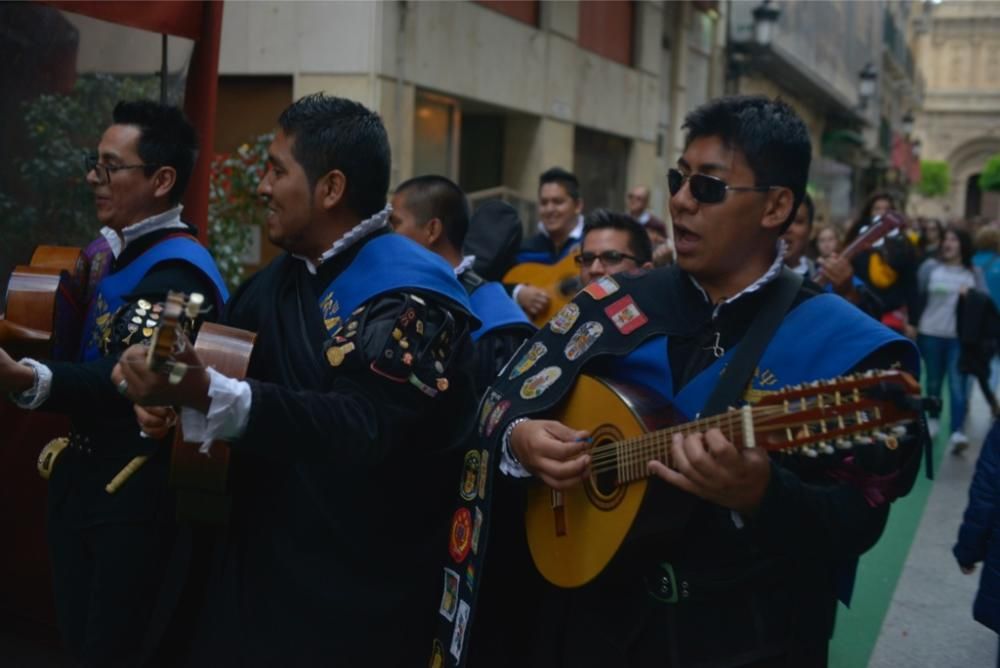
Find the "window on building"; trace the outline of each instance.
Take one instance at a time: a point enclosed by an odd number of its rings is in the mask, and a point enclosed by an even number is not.
[[[613,135],[584,128],[577,127],[575,131],[574,144],[574,163],[573,170],[579,181],[586,211],[601,207],[620,211],[624,208],[626,186],[625,181],[630,144],[629,140]]]
[[[594,52],[609,59],[630,67],[633,62],[633,44],[635,5],[632,0],[594,0],[579,3],[578,43],[581,47]]]
[[[458,138],[460,118],[457,102],[446,97],[424,93],[419,93],[416,100],[414,126],[414,175],[438,174],[454,180],[458,178]]]

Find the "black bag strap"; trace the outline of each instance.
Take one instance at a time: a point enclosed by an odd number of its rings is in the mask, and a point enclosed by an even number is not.
[[[803,277],[784,266],[781,273],[774,281],[773,286],[774,294],[772,299],[765,302],[737,347],[732,359],[722,372],[701,413],[702,418],[724,412],[731,406],[735,406],[742,396],[744,389],[751,379],[758,362],[765,349],[791,306],[803,282]]]

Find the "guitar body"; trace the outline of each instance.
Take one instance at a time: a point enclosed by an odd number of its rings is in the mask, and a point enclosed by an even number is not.
[[[559,493],[542,484],[534,484],[529,488],[525,521],[529,549],[536,566],[545,579],[560,587],[580,587],[595,578],[611,560],[633,526],[647,491],[647,481],[643,478],[619,487],[613,474],[592,473],[591,478],[580,485]],[[613,382],[584,375],[580,378],[552,418],[577,429],[589,430],[595,447],[642,434],[675,421],[676,414],[663,399],[653,393]],[[554,507],[554,493],[557,503],[561,498],[562,508]]]
[[[552,265],[528,262],[513,266],[502,279],[505,284],[527,284],[545,291],[549,298],[549,305],[530,320],[537,326],[544,326],[563,306],[569,302],[582,286],[579,281],[579,269],[575,261],[576,252],[572,252],[557,263]]]
[[[186,442],[178,426],[171,457],[170,476],[171,486],[177,491],[179,516],[203,523],[218,523],[223,521],[228,504],[228,480],[230,447],[221,441],[214,442],[208,454],[200,452],[200,443]],[[247,331],[213,323],[204,323],[200,328],[194,347],[203,363],[232,378],[242,379],[246,375],[256,335]]]

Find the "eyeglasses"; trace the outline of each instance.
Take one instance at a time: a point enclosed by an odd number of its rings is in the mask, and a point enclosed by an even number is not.
[[[686,180],[689,184],[691,195],[699,202],[705,204],[714,204],[723,202],[728,191],[766,192],[779,186],[731,186],[721,179],[716,177],[698,173],[686,176],[676,169],[669,169],[667,174],[668,186],[671,196],[677,195]]]
[[[638,265],[639,261],[638,258],[632,255],[613,250],[608,250],[600,253],[584,252],[577,255],[574,258],[577,265],[583,266],[592,264],[595,259],[599,259],[603,265],[608,266],[620,263],[626,259],[634,260]]]
[[[158,164],[111,165],[100,163],[98,157],[92,154],[84,154],[83,159],[85,168],[87,175],[93,170],[97,177],[98,184],[103,185],[110,184],[111,174],[121,170],[143,168],[151,168],[163,166]]]

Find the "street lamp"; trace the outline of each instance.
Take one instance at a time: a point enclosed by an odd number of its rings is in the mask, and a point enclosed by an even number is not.
[[[901,128],[905,136],[909,137],[913,133],[915,119],[912,111],[908,111],[901,119]]]
[[[876,88],[876,83],[878,75],[873,64],[869,61],[859,73],[859,82],[858,93],[863,105],[874,95]]]
[[[921,154],[922,148],[922,143],[920,139],[913,140],[911,147],[911,151],[914,157],[918,158]]]
[[[771,0],[763,0],[763,2],[753,10],[752,14],[754,22],[754,40],[757,46],[762,47],[766,47],[770,45],[772,41],[776,24],[780,15],[780,9],[771,5]]]

